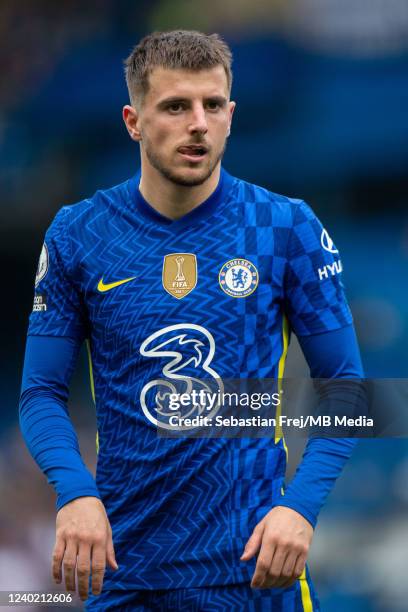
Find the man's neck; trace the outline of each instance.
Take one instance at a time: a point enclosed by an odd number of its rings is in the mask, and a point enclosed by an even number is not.
[[[162,176],[157,170],[151,167],[147,168],[142,160],[141,178],[139,186],[139,190],[146,201],[157,211],[166,217],[176,220],[188,213],[207,199],[215,190],[219,182],[221,165],[220,162],[211,175],[203,184],[195,186],[184,186],[176,184]]]

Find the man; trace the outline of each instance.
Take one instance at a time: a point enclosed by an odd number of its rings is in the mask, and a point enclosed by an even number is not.
[[[93,589],[86,608],[93,610],[319,610],[318,603],[305,565],[318,512],[354,445],[348,440],[310,440],[294,479],[283,492],[286,456],[283,439],[231,439],[159,438],[156,429],[167,417],[160,403],[160,391],[169,392],[175,379],[282,378],[290,330],[296,331],[314,377],[359,377],[362,373],[351,317],[342,289],[337,249],[308,206],[232,177],[220,167],[235,107],[231,99],[231,51],[217,35],[178,31],[148,35],[134,48],[125,65],[131,104],[124,107],[123,118],[131,138],[140,144],[141,172],[124,183],[59,212],[48,231],[38,267],[34,310],[30,320],[20,410],[22,430],[31,453],[56,489],[58,510],[53,565],[54,580],[61,582],[63,565],[66,587],[87,598],[90,573]],[[97,415],[99,445],[96,483],[81,460],[76,436],[66,409],[69,381],[81,343],[88,338]]]

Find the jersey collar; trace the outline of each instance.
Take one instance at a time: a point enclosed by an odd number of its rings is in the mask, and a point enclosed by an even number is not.
[[[176,220],[171,219],[163,215],[151,206],[145,199],[140,192],[139,187],[141,173],[139,172],[129,180],[129,188],[131,200],[131,204],[136,207],[138,212],[150,221],[169,228],[178,228],[191,225],[208,217],[213,214],[218,207],[226,198],[230,190],[234,178],[226,172],[223,168],[221,168],[220,177],[217,187],[211,195],[204,201],[188,213]]]

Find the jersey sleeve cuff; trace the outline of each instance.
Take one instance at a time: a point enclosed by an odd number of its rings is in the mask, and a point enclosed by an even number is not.
[[[303,516],[311,525],[315,529],[317,521],[317,516],[313,513],[307,508],[299,502],[288,499],[285,499],[285,496],[282,496],[280,500],[273,507],[280,506],[289,508],[297,512]]]
[[[79,489],[75,491],[71,491],[71,492],[58,495],[56,503],[56,508],[58,512],[63,506],[77,498],[82,497],[88,496],[95,497],[101,500],[101,497],[98,490],[95,485],[95,487],[88,487]]]

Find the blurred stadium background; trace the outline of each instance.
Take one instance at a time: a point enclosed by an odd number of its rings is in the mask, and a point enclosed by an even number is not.
[[[55,590],[49,579],[50,556],[54,541],[54,495],[26,451],[17,427],[17,406],[27,318],[31,309],[33,277],[45,229],[60,206],[71,203],[131,176],[138,166],[138,149],[129,139],[121,120],[121,106],[128,101],[121,63],[137,40],[152,29],[191,28],[222,32],[234,51],[233,97],[238,104],[224,166],[232,173],[278,192],[307,199],[328,229],[342,253],[345,285],[355,318],[367,377],[407,378],[408,312],[408,173],[408,5],[406,0],[254,0],[147,0],[29,1],[0,0],[1,75],[0,94],[0,246],[5,276],[1,321],[2,331],[0,458],[0,590],[25,589]],[[405,573],[408,545],[408,442],[397,440],[362,440],[322,514],[309,561],[324,609],[330,612],[401,612],[407,609],[408,588]],[[70,404],[84,456],[91,467],[95,462],[95,423],[84,355],[74,380]],[[304,372],[304,364],[294,343],[290,355],[290,373]],[[292,467],[300,451],[294,448]]]

